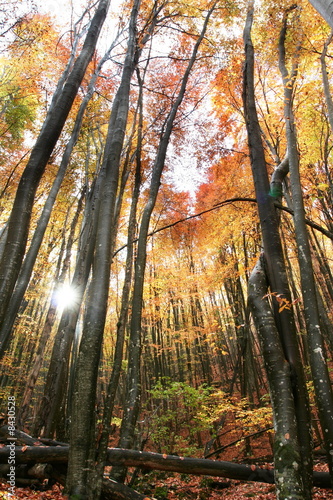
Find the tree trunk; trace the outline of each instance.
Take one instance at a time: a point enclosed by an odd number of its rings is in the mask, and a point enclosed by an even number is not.
[[[83,332],[76,366],[72,401],[70,439],[71,444],[67,482],[67,488],[70,498],[85,498],[98,500],[93,492],[93,486],[91,479],[94,473],[95,433],[95,410],[97,377],[106,316],[109,287],[112,243],[114,227],[114,219],[116,196],[119,178],[119,167],[125,134],[129,107],[129,99],[131,78],[136,65],[136,23],[140,0],[135,0],[132,9],[129,30],[129,37],[127,51],[121,81],[113,103],[104,154],[103,167],[105,175],[98,222],[92,280],[88,291],[87,306],[84,322]]]
[[[297,146],[296,129],[293,112],[293,99],[294,85],[297,75],[297,53],[300,49],[301,45],[296,48],[296,57],[290,75],[286,67],[285,52],[285,41],[287,29],[287,11],[284,16],[283,25],[280,36],[279,45],[280,56],[279,60],[280,70],[283,78],[284,92],[284,110],[289,162],[290,180],[294,213],[293,217],[298,254],[303,302],[309,350],[309,356],[320,420],[331,474],[333,479],[333,397],[330,378],[326,361],[324,357],[324,348],[323,339],[320,327],[320,318],[317,301],[316,290],[309,239],[305,222],[305,215],[299,168],[299,158]]]
[[[321,15],[331,27],[333,30],[333,2],[330,0],[309,0],[312,5]]]
[[[136,168],[128,226],[127,245],[127,252],[124,283],[123,287],[120,312],[117,325],[116,342],[112,371],[107,390],[104,407],[102,434],[98,446],[98,456],[96,469],[95,490],[95,494],[99,492],[101,486],[99,483],[102,479],[110,431],[110,426],[115,399],[118,388],[122,365],[125,336],[128,315],[128,311],[130,304],[130,295],[132,283],[133,268],[134,244],[137,219],[137,207],[139,199],[141,180],[141,156],[142,150],[143,104],[142,99],[143,83],[140,77],[139,70],[137,71],[140,88],[138,101],[139,115],[137,148],[136,151]]]
[[[55,102],[53,101],[46,118],[27,165],[21,177],[8,225],[8,234],[4,251],[3,257],[0,263],[0,326],[3,323],[24,255],[33,205],[36,191],[49,159],[63,128],[89,63],[94,53],[100,31],[105,20],[110,0],[100,0],[96,11],[91,23],[81,52],[77,58],[65,84]],[[4,348],[0,352],[3,355]]]
[[[25,257],[19,274],[17,279],[16,286],[7,309],[5,319],[0,331],[1,346],[0,353],[7,348],[11,333],[18,311],[32,274],[33,268],[49,222],[54,204],[67,170],[69,160],[78,139],[85,111],[95,89],[95,84],[104,63],[109,57],[111,48],[101,60],[89,83],[87,92],[81,104],[78,112],[70,139],[67,144],[58,171],[38,222],[28,251]]]
[[[282,372],[286,376],[291,377],[291,386],[293,390],[295,410],[295,416],[297,423],[297,436],[288,436],[299,446],[295,456],[299,457],[298,466],[302,471],[304,499],[311,499],[311,479],[312,459],[311,420],[303,367],[300,356],[294,320],[292,311],[285,308],[281,311],[274,295],[285,298],[286,302],[291,303],[291,299],[284,262],[283,252],[279,232],[279,226],[274,204],[274,199],[271,195],[260,128],[256,110],[254,86],[254,51],[251,38],[251,28],[253,20],[253,2],[250,1],[246,24],[244,32],[245,56],[243,97],[252,169],[263,241],[265,265],[273,302],[275,323],[278,331],[286,360],[289,364],[289,370]],[[289,446],[287,440],[281,444],[287,450]],[[284,464],[288,470],[289,465],[287,460]]]
[[[249,284],[249,301],[255,323],[261,343],[264,361],[270,388],[270,394],[273,408],[274,428],[274,450],[275,480],[278,490],[278,498],[282,500],[289,498],[303,500],[303,483],[301,475],[301,468],[294,465],[301,463],[300,450],[295,414],[293,393],[291,385],[289,366],[285,358],[275,323],[275,319],[266,296],[268,288],[264,266],[263,258],[260,258],[250,277]]]
[[[137,254],[135,265],[134,285],[132,303],[132,313],[131,317],[126,395],[123,420],[121,427],[120,446],[126,448],[131,447],[133,440],[135,427],[140,405],[141,387],[140,375],[141,353],[141,331],[143,291],[146,262],[146,247],[150,220],[156,202],[167,151],[177,112],[183,100],[189,76],[196,60],[198,51],[207,29],[209,20],[215,8],[215,2],[208,12],[201,32],[194,46],[192,54],[182,79],[179,92],[165,122],[164,132],[161,138],[153,168],[148,200],[144,208],[139,231]],[[112,476],[121,481],[125,479],[126,469],[120,469],[112,471]]]
[[[251,465],[238,464],[224,461],[183,457],[147,452],[114,448],[107,449],[107,464],[112,465],[117,464],[121,464],[128,467],[139,467],[143,469],[157,470],[197,475],[209,475],[215,477],[220,477],[246,481],[250,481],[274,484],[274,469],[266,469]],[[15,447],[16,464],[29,463],[35,463],[66,464],[68,459],[69,448],[64,446],[25,446],[23,450],[22,447]],[[329,474],[324,472],[313,472],[314,485],[323,488],[330,488],[331,484]],[[7,446],[0,449],[0,463],[7,464],[10,450]]]
[[[67,396],[68,376],[70,357],[77,322],[91,267],[95,242],[97,220],[99,209],[100,187],[102,179],[98,177],[86,198],[85,215],[83,219],[77,261],[71,286],[76,292],[76,300],[72,307],[63,311],[58,327],[54,342],[42,399],[40,403],[33,429],[33,434],[52,437],[61,411],[63,410],[63,399]]]

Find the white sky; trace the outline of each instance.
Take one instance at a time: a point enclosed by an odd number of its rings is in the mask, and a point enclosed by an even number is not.
[[[70,22],[72,8],[75,15],[79,16],[83,9],[81,0],[35,0],[36,6],[37,4],[38,11],[52,14],[60,25],[65,25]]]

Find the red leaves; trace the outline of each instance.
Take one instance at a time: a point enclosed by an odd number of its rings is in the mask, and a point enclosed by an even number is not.
[[[12,497],[16,500],[35,500],[39,499],[44,500],[64,500],[68,497],[62,496],[62,487],[58,485],[54,485],[51,490],[43,491],[35,491],[28,488],[21,488],[17,487],[15,490],[15,497]],[[8,485],[5,483],[0,483],[0,499],[5,498],[4,494],[8,491]]]

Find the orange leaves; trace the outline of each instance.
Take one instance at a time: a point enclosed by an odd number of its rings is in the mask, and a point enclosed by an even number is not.
[[[8,490],[8,483],[0,483],[0,499],[6,499],[12,498],[15,500],[38,500],[64,500],[69,497],[62,496],[62,488],[57,484],[50,489],[46,491],[35,491],[29,488],[23,488],[15,487],[15,496],[9,497],[7,492]]]
[[[297,304],[302,299],[298,298],[293,301],[290,301],[284,297],[282,295],[275,292],[271,292],[263,296],[263,298],[265,298],[274,297],[278,303],[279,307],[278,312],[280,313],[285,309],[291,310],[289,309],[291,309],[293,305]]]

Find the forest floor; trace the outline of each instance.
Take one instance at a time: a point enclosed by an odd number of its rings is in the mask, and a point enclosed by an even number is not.
[[[261,500],[276,500],[275,485],[206,476],[195,476],[184,474],[156,471],[138,471],[129,468],[129,478],[134,472],[136,479],[133,483],[133,488],[150,498],[154,498],[158,500],[246,500],[250,499]],[[236,445],[226,446],[219,455],[213,458],[231,462],[253,464],[269,469],[273,467],[269,434],[258,434],[255,439],[251,439],[251,448],[245,446],[244,441],[239,441]],[[39,491],[28,488],[15,487],[15,496],[8,496],[8,484],[0,480],[0,500],[19,499],[32,500],[36,499],[47,500],[64,500],[68,497],[62,495],[63,487],[57,483],[47,490],[47,481],[45,481],[45,491]],[[313,495],[313,500],[333,500],[333,490],[314,488]],[[329,471],[324,456],[318,455],[315,461],[314,470],[319,471]],[[231,435],[235,437],[230,428],[222,437],[222,444],[235,442]],[[146,451],[157,451],[151,442]],[[116,439],[110,442],[111,447],[116,445]],[[106,468],[105,473],[109,472],[110,468]]]
[[[252,499],[259,500],[275,500],[275,486],[268,484],[238,481],[216,481],[212,488],[209,478],[184,476],[177,474],[173,474],[168,477],[157,473],[154,477],[151,477],[144,490],[151,498],[171,500],[244,500]],[[46,500],[64,500],[67,498],[62,495],[62,487],[56,484],[50,490],[42,491],[35,491],[28,488],[16,488],[15,495],[10,497],[7,495],[8,487],[5,483],[0,483],[0,500],[19,499],[33,500],[37,499]],[[333,500],[333,492],[331,491],[318,488],[314,488],[313,500]],[[230,483],[227,487],[222,489],[216,489],[219,483],[223,486],[226,482]]]
[[[135,485],[135,489],[146,495],[149,498],[155,498],[159,500],[244,500],[250,499],[261,500],[275,500],[275,486],[270,484],[258,483],[224,479],[225,478],[212,478],[207,476],[201,477],[183,474],[152,471],[150,473],[138,476],[138,480]],[[15,490],[15,496],[8,496],[8,485],[4,482],[0,482],[0,500],[19,499],[33,500],[37,499],[46,500],[64,500],[68,497],[62,495],[63,487],[57,484],[44,491],[39,491],[28,488],[18,487]],[[314,488],[313,496],[313,500],[333,500],[333,492],[326,489]],[[328,471],[327,466],[322,462],[318,461],[315,466],[315,470],[322,471]],[[272,464],[266,464],[267,468]]]

